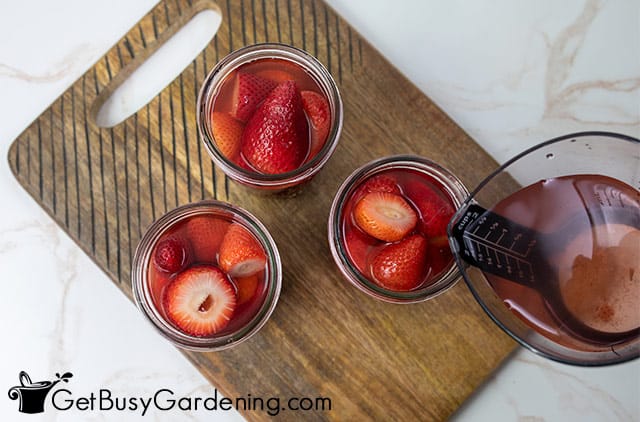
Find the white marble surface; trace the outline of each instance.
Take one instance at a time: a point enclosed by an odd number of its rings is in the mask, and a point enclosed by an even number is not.
[[[328,0],[353,25],[501,163],[526,147],[557,135],[580,130],[609,130],[640,137],[640,2],[635,0],[585,1],[491,0],[463,1],[411,0],[390,3],[384,0]],[[139,316],[137,310],[16,183],[5,162],[0,167],[0,186],[3,202],[0,208],[0,260],[4,280],[0,303],[4,350],[0,366],[0,385],[7,389],[17,383],[18,371],[25,369],[36,379],[49,379],[56,372],[69,370],[76,374],[71,383],[75,394],[87,393],[102,385],[122,395],[148,395],[165,386],[182,395],[212,395],[213,389],[179,352],[154,333]],[[11,141],[145,13],[155,1],[37,0],[18,2],[0,1],[0,155],[5,157]],[[598,369],[575,368],[547,361],[519,349],[455,415],[457,420],[590,420],[623,421],[640,420],[640,361]],[[0,398],[0,420],[243,420],[236,412],[156,412],[144,418],[133,412],[46,412],[39,417],[17,414],[17,402]]]

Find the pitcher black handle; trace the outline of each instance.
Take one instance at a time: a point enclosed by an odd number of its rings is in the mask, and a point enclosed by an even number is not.
[[[467,262],[483,271],[515,282],[530,287],[539,287],[540,278],[552,276],[546,262],[536,254],[536,246],[544,235],[532,229],[521,225],[488,210],[475,203],[469,205],[461,217],[452,228],[452,234],[454,251]],[[506,236],[514,240],[512,245],[507,246],[499,242]]]

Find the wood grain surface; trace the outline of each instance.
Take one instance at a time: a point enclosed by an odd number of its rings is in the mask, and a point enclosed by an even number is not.
[[[341,182],[357,167],[373,159],[393,154],[410,153],[425,156],[448,167],[471,188],[496,167],[496,163],[436,106],[369,45],[347,23],[319,0],[276,0],[213,1],[163,0],[20,135],[10,148],[9,161],[17,180],[117,285],[131,299],[130,264],[138,240],[154,219],[178,205],[211,197],[244,207],[264,222],[279,246],[284,268],[283,291],[276,310],[264,328],[250,340],[233,349],[214,353],[184,353],[212,384],[229,397],[307,397],[330,397],[332,410],[305,412],[282,411],[279,417],[289,420],[439,420],[447,418],[516,345],[488,319],[462,282],[433,300],[413,305],[390,305],[367,297],[343,280],[330,255],[326,227],[331,201]],[[195,113],[197,92],[206,74],[221,57],[242,46],[265,41],[286,43],[306,50],[323,62],[337,81],[344,101],[344,125],[340,144],[324,169],[297,197],[257,195],[237,185],[212,164],[198,138]],[[209,45],[169,86],[135,114],[114,128],[99,128],[94,118],[102,103],[131,72],[196,13],[210,7],[222,14],[222,25]],[[249,421],[269,418],[268,412],[238,409]]]

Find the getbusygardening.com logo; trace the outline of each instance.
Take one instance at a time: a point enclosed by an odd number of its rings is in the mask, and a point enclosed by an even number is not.
[[[53,389],[62,382],[67,383],[73,376],[71,372],[57,373],[55,381],[45,381],[33,382],[25,371],[21,371],[18,377],[20,384],[9,388],[8,395],[11,400],[18,400],[18,412],[32,414],[41,413],[52,407],[58,411],[102,411],[138,412],[144,417],[150,410],[167,411],[176,410],[183,411],[229,411],[234,409],[240,411],[263,411],[273,417],[285,410],[302,412],[329,411],[332,407],[332,400],[327,397],[290,397],[281,401],[280,396],[265,398],[248,394],[242,397],[231,398],[220,396],[216,388],[211,396],[204,397],[180,397],[168,388],[157,389],[153,395],[131,397],[114,395],[110,389],[102,388],[85,395],[76,396],[70,390],[63,388]]]

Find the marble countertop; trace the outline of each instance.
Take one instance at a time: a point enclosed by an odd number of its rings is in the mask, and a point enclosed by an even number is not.
[[[409,0],[391,3],[383,0],[327,0],[342,15],[500,163],[529,146],[558,135],[582,130],[607,130],[640,137],[640,3],[636,0],[568,0],[564,1],[504,0],[451,1]],[[0,186],[3,204],[0,208],[0,259],[4,281],[0,304],[4,346],[0,369],[0,382],[7,389],[18,383],[18,372],[25,369],[35,379],[49,379],[55,372],[74,371],[74,393],[89,392],[98,385],[127,396],[151,394],[160,388],[169,388],[178,395],[214,395],[214,390],[185,358],[151,329],[128,300],[17,184],[5,162],[0,168]],[[94,0],[0,2],[0,155],[5,156],[13,139],[156,3],[152,0],[102,2]],[[453,416],[458,420],[596,420],[619,421],[640,420],[640,360],[607,368],[577,368],[545,360],[519,348]],[[235,411],[153,412],[144,418],[137,412],[47,411],[38,418],[17,413],[17,403],[6,398],[0,400],[0,419],[5,420],[188,420],[243,420]]]

